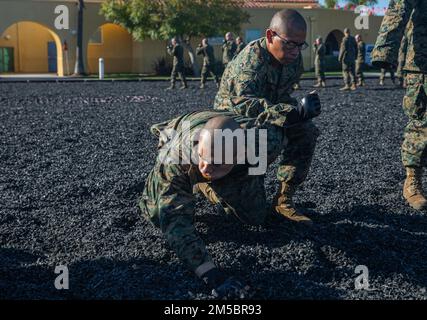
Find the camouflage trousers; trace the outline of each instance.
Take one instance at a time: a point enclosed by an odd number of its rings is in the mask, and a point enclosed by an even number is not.
[[[295,186],[297,186],[304,182],[308,174],[314,153],[317,140],[320,133],[319,129],[314,124],[311,120],[309,120],[286,130],[286,135],[288,140],[288,144],[282,153],[282,158],[279,164],[277,175],[278,180],[285,183]]]
[[[251,225],[259,225],[264,223],[268,211],[264,183],[264,176],[249,176],[246,171],[231,173],[226,179],[222,179],[208,183],[199,183],[196,188],[213,204],[225,214],[234,216],[243,223]]]
[[[406,94],[403,100],[403,107],[405,114],[409,117],[409,121],[404,131],[404,139],[401,150],[403,165],[406,167],[416,167],[425,166],[427,143],[427,116],[426,112],[427,104],[427,74],[422,74],[408,73],[406,76],[406,81],[407,85]]]
[[[171,72],[171,83],[173,86],[176,82],[177,77],[179,74],[182,84],[185,85],[187,84],[184,70],[184,66],[177,64],[179,65],[174,65]]]
[[[393,68],[385,69],[382,68],[381,71],[380,77],[380,81],[384,81],[386,76],[387,71],[388,72],[390,73],[390,77],[393,82],[395,81],[395,72]]]
[[[144,191],[139,201],[139,205],[143,217],[161,230],[169,246],[173,250],[189,270],[196,271],[199,266],[212,262],[211,258],[207,251],[203,241],[198,234],[194,226],[194,210],[196,202],[193,193],[192,187],[188,181],[180,178],[177,174],[181,171],[181,167],[177,165],[164,165],[157,163],[146,179]],[[171,191],[175,184],[179,184],[176,189],[180,189]]]
[[[365,63],[360,61],[356,61],[356,76],[359,82],[364,81],[365,79],[363,71]]]
[[[355,84],[356,79],[355,68],[355,64],[353,63],[342,63],[342,68],[344,84],[347,86],[349,86],[353,84]]]
[[[206,83],[209,73],[214,77],[214,81],[218,84],[219,83],[219,79],[217,74],[215,71],[215,66],[213,65],[206,65],[204,64],[202,68],[201,75],[201,83],[204,84]]]
[[[315,65],[315,75],[318,81],[318,82],[323,81],[325,81],[324,63],[318,62],[316,62]]]

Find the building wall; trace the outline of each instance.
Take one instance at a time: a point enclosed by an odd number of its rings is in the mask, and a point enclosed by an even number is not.
[[[89,39],[99,27],[107,23],[103,16],[99,15],[101,0],[86,0],[84,15],[83,53],[86,69],[90,72],[97,73],[97,59],[102,55],[106,63],[106,72],[120,72],[153,73],[154,65],[159,58],[172,59],[166,54],[166,41],[147,40],[140,42],[130,41],[130,36],[125,31],[110,27],[106,28],[104,43],[98,46],[89,44]],[[70,68],[72,73],[75,61],[77,9],[74,0],[19,0],[0,0],[0,38],[3,38],[5,31],[16,22],[29,21],[38,23],[46,27],[57,44],[58,66],[58,75],[64,75],[64,53],[62,49],[63,42],[67,41],[69,49],[67,53]],[[325,39],[330,32],[336,29],[341,30],[348,26],[355,34],[354,21],[356,16],[353,12],[324,9],[298,9],[306,19],[308,26],[307,43],[312,44],[316,36],[321,35]],[[246,42],[250,29],[263,37],[271,18],[279,9],[245,8],[251,16],[249,23],[244,25],[241,34]],[[54,24],[56,16],[54,9],[59,4],[68,6],[70,14],[70,30],[56,30]],[[374,43],[383,17],[370,17],[370,30],[360,32],[367,43]],[[310,69],[314,59],[311,46],[303,52],[304,62],[306,69]],[[34,47],[36,43],[46,39],[40,39],[38,31],[35,35],[27,37],[29,46]],[[24,72],[33,66],[25,61],[38,60],[37,55],[21,61]],[[214,45],[217,60],[222,58],[221,45]],[[192,39],[194,50],[201,39]],[[197,61],[201,62],[201,58],[197,57]],[[128,57],[130,62],[126,61]]]
[[[102,42],[93,44],[91,43],[88,44],[88,73],[98,73],[99,69],[99,57],[104,59],[106,73],[131,73],[133,70],[133,46],[134,44],[131,35],[122,27],[110,23],[102,26],[101,28]]]
[[[48,73],[48,42],[52,42],[55,41],[52,35],[47,28],[36,23],[28,22],[21,22],[13,25],[8,28],[0,39],[0,47],[12,47],[14,50],[15,72],[28,73]]]

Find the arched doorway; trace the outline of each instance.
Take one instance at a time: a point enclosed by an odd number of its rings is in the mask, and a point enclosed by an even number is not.
[[[340,46],[342,39],[344,36],[343,32],[339,30],[332,30],[328,35],[325,42],[326,50],[326,55],[333,55],[338,56],[338,51],[339,53]]]
[[[122,27],[112,23],[108,23],[99,27],[92,35],[89,41],[87,53],[88,57],[88,73],[98,73],[99,66],[98,62],[100,57],[104,59],[105,69],[105,73],[132,73],[133,55],[133,43],[132,36]]]
[[[21,21],[14,24],[7,28],[0,37],[0,73],[53,73],[62,76],[64,75],[63,62],[63,50],[61,41],[58,35],[47,27],[39,23],[28,21]]]

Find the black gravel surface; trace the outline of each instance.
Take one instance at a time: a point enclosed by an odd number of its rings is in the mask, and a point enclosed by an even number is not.
[[[215,91],[211,82],[205,91],[198,90],[195,82],[190,90],[166,92],[167,82],[117,82],[107,83],[0,83],[0,299],[210,299],[210,294],[194,275],[187,271],[168,247],[161,233],[139,217],[137,201],[156,156],[156,140],[149,132],[149,125],[187,112],[212,107]],[[256,297],[262,299],[427,299],[427,216],[409,209],[401,195],[404,173],[400,158],[401,138],[406,119],[400,107],[404,91],[390,86],[378,87],[376,80],[368,80],[368,86],[356,92],[340,93],[341,81],[333,80],[327,89],[319,90],[323,104],[323,113],[315,122],[322,131],[308,180],[296,196],[296,201],[316,223],[311,229],[283,222],[270,227],[247,227],[217,214],[206,201],[200,198],[196,208],[196,226],[216,262],[229,273],[246,279],[257,291]],[[56,265],[68,265],[70,289],[58,291],[54,286]],[[355,290],[355,267],[365,265],[369,271],[369,290]],[[266,186],[270,200],[278,187],[275,178],[276,165],[269,169]],[[294,94],[301,96],[311,90],[312,81],[302,81],[302,89]]]

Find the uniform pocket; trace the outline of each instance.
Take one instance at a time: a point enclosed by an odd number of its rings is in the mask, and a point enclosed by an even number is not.
[[[408,74],[406,77],[407,87],[406,94],[403,100],[403,106],[405,113],[409,118],[413,119],[420,120],[424,117],[426,110],[427,105],[426,104],[427,99],[423,84],[423,74]]]

